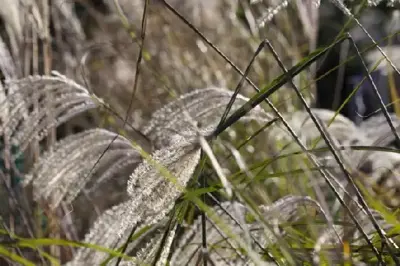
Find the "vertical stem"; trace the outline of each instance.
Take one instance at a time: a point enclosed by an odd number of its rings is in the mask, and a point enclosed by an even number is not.
[[[13,181],[12,181],[11,168],[10,162],[11,158],[10,153],[10,146],[8,140],[8,139],[5,135],[3,139],[4,141],[4,166],[6,179],[5,180],[6,184],[4,184],[8,187],[12,188]],[[13,214],[14,213],[13,209],[14,209],[12,201],[12,197],[9,197],[8,204],[9,202],[9,215],[10,213],[9,220],[9,225],[10,233],[14,234],[15,224],[14,225],[15,221]]]
[[[206,219],[207,219],[205,214],[203,210],[201,213],[202,233],[202,246],[203,266],[207,266],[208,257],[207,240],[207,236]],[[204,188],[206,187],[206,179],[203,172],[203,174],[201,174],[201,187]],[[202,197],[203,202],[206,204],[206,194],[203,194]]]
[[[388,70],[388,80],[390,91],[390,98],[394,108],[395,113],[399,118],[400,116],[400,102],[398,101],[400,97],[399,97],[396,86],[395,77],[394,73],[393,72],[391,68],[390,70],[390,66],[387,66]],[[388,39],[389,43],[388,47],[391,47],[392,47],[392,37],[391,37]],[[390,48],[389,48],[388,55],[393,54],[393,50]]]
[[[52,67],[52,54],[51,45],[50,38],[51,40],[50,31],[50,18],[51,20],[50,11],[50,5],[49,0],[43,0],[42,3],[43,14],[44,28],[42,44],[43,60],[43,65],[44,75],[50,75]],[[47,140],[47,146],[50,146],[54,144],[56,140],[56,129],[52,128],[50,131]],[[49,106],[49,119],[52,120],[51,114],[52,106]],[[52,99],[48,97],[47,98],[49,105],[52,103]]]
[[[41,8],[43,21],[42,44],[43,68],[43,75],[50,75],[52,66],[51,67],[52,56],[50,42],[50,21],[51,17],[50,12],[51,8],[49,0],[41,0]],[[49,220],[50,234],[51,238],[61,238],[61,234],[60,229],[58,215],[59,210],[54,210],[48,209]],[[44,104],[46,104],[47,116],[50,124],[53,119],[52,114],[53,105],[52,107],[52,100],[50,95],[46,95],[46,98]],[[46,150],[50,147],[55,143],[56,139],[56,129],[52,128],[49,133],[46,139]],[[61,248],[56,246],[50,246],[50,252],[54,257],[60,258],[61,254]]]

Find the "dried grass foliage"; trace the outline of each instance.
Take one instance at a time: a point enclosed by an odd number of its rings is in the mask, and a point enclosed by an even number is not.
[[[144,1],[108,1],[104,15],[92,5],[90,20],[79,18],[72,3],[54,0],[50,6],[45,0],[0,1],[7,7],[0,12],[5,27],[0,40],[0,70],[4,79],[0,89],[0,130],[6,149],[11,145],[19,147],[18,153],[3,159],[12,160],[32,149],[34,153],[33,166],[24,170],[22,186],[33,193],[30,205],[39,205],[48,215],[50,224],[59,219],[63,232],[50,232],[50,236],[64,237],[113,249],[120,248],[134,260],[112,258],[107,265],[166,264],[168,260],[173,265],[188,265],[209,262],[219,265],[266,265],[277,259],[292,263],[308,261],[318,264],[324,258],[341,264],[347,254],[336,253],[329,246],[342,247],[343,241],[368,246],[382,227],[385,232],[393,230],[395,217],[387,214],[400,206],[400,182],[396,174],[400,161],[398,153],[385,150],[354,149],[350,146],[379,146],[389,149],[395,147],[392,128],[378,115],[358,125],[330,110],[310,109],[321,124],[328,143],[321,141],[321,133],[306,111],[295,111],[297,100],[284,103],[285,87],[274,101],[282,104],[283,120],[277,119],[271,109],[260,105],[248,110],[238,124],[221,137],[213,136],[232,97],[236,97],[228,116],[250,101],[250,85],[233,92],[241,77],[231,66],[160,1],[150,1],[144,42],[140,35]],[[235,14],[240,1],[172,1],[168,2],[189,20],[241,69],[246,67],[264,33],[255,30],[249,18],[257,3],[240,3],[249,24],[245,25]],[[58,139],[52,137],[54,130],[74,117],[85,114],[94,108],[108,113],[106,119],[119,120],[124,127],[115,132],[110,128],[92,128]],[[286,1],[267,10],[255,24],[271,22],[277,13],[283,13],[271,26],[271,32],[279,33],[273,43],[278,52],[305,40],[293,41],[279,27],[294,10],[284,10],[290,3]],[[70,254],[60,255],[60,251],[50,250],[51,255],[67,261],[66,265],[101,265],[110,255],[88,247],[70,248]],[[269,53],[261,53],[248,76],[256,84],[264,84],[281,73]],[[371,207],[363,209],[343,173],[343,167],[372,195],[385,204],[379,211]],[[350,207],[358,224],[341,225],[334,222],[345,210],[331,194],[332,190],[337,189]],[[302,52],[299,48],[282,59],[287,64],[297,61]],[[285,124],[297,133],[296,140],[310,150],[308,159],[295,143],[294,137]],[[10,189],[9,167],[1,173],[6,189]],[[149,147],[143,148],[129,130],[145,139]],[[314,35],[306,26],[308,44],[312,48]],[[248,142],[240,146],[235,135],[248,136]],[[129,242],[132,235],[151,226],[150,230]],[[332,1],[348,15],[352,16],[341,1]],[[140,70],[138,89],[134,94],[135,73]],[[390,234],[385,245],[398,250]],[[135,60],[141,50],[144,60],[139,68]],[[190,217],[190,206],[199,208],[200,214]],[[332,145],[343,162],[337,160],[329,150]],[[132,104],[134,112],[124,119],[123,115]],[[298,77],[293,82],[300,87],[306,82]],[[209,182],[210,187],[197,189],[200,182]],[[393,116],[393,125],[397,131],[400,119]],[[10,194],[8,200],[20,200],[19,195]],[[324,180],[324,174],[334,184],[331,188]],[[269,127],[252,136],[263,124]],[[288,159],[272,162],[286,153]],[[291,244],[304,245],[309,247],[296,249]],[[298,19],[304,23],[306,17],[300,13]],[[304,232],[309,239],[302,239],[299,232]],[[72,212],[66,212],[66,206],[73,207]],[[313,218],[323,219],[319,225]],[[354,264],[364,258],[354,258]]]

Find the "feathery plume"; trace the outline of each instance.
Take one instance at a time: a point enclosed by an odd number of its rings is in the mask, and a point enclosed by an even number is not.
[[[330,141],[335,147],[341,145],[345,146],[358,144],[361,145],[366,145],[371,143],[367,136],[365,136],[353,122],[345,117],[339,114],[335,117],[335,112],[323,109],[312,109],[313,114],[314,114],[323,126]],[[326,143],[322,138],[321,134],[307,112],[303,111],[298,111],[294,113],[285,115],[285,118],[297,134],[301,141],[307,145],[310,148],[326,147]],[[314,153],[323,165],[331,168],[340,177],[342,173],[337,162],[332,155],[330,151]],[[287,144],[294,144],[294,141],[288,131],[279,124],[272,129],[269,134],[272,138]],[[346,164],[351,161],[353,166],[354,160],[360,160],[362,153],[356,153],[348,149],[338,151],[343,160]],[[290,146],[294,148],[298,146]],[[331,121],[334,117],[335,119]]]
[[[386,76],[390,73],[394,71],[393,70],[388,62],[383,60],[384,58],[379,50],[375,49],[375,50],[368,52],[365,57],[366,63],[372,68],[378,61],[382,61],[377,67],[375,71],[379,71]],[[386,46],[381,48],[386,54],[390,55],[390,59],[396,64],[394,65],[399,65],[400,61],[400,57],[399,55],[400,49],[400,45],[389,45],[391,46]],[[373,69],[369,69],[370,72]]]
[[[150,225],[155,224],[160,221],[166,216],[173,206],[178,197],[182,194],[187,183],[191,177],[200,159],[200,146],[198,145],[196,135],[192,133],[192,137],[185,137],[178,135],[173,136],[170,146],[159,150],[155,151],[150,158],[141,163],[132,174],[127,185],[127,190],[131,200],[110,209],[98,218],[85,238],[85,242],[96,243],[106,247],[112,248],[119,245],[129,233],[130,230],[140,224]],[[73,260],[80,262],[84,261],[86,264],[95,265],[103,260],[105,257],[97,252],[86,249],[81,249]]]
[[[264,27],[266,23],[270,22],[280,11],[286,8],[289,4],[289,0],[284,0],[279,4],[273,7],[268,7],[266,11],[264,11],[261,17],[260,19],[259,17],[258,23],[260,27]],[[254,4],[257,1],[253,1]]]
[[[313,261],[316,265],[320,264],[320,260],[321,250],[325,257],[330,252],[324,252],[326,251],[322,248],[326,245],[331,247],[333,245],[341,245],[341,239],[337,239],[338,234],[342,239],[344,236],[345,230],[344,226],[334,225],[336,233],[331,229],[324,230],[318,238],[314,246],[313,257]],[[355,217],[359,223],[365,234],[371,238],[374,233],[376,233],[375,227],[371,221],[370,217],[366,214],[365,210],[360,209],[354,213]],[[346,224],[347,232],[349,231],[349,227],[353,228],[353,235],[348,238],[354,241],[351,244],[362,246],[365,241],[361,236],[359,230],[356,230],[355,224]],[[383,230],[387,231],[393,228],[393,226],[384,220],[380,213],[375,210],[370,209],[370,211]],[[334,258],[338,255],[336,253],[329,257],[330,260],[335,261],[339,260],[338,263],[342,263],[343,258]]]
[[[377,114],[360,123],[359,127],[360,131],[364,132],[369,139],[371,139],[372,144],[374,145],[387,147],[392,146],[396,139],[384,115],[382,114]],[[390,114],[394,126],[396,131],[400,131],[400,119],[394,114]]]
[[[13,57],[11,53],[6,44],[0,36],[0,73],[4,76],[5,80],[16,79],[18,76],[18,70]],[[18,92],[16,92],[15,86],[10,86],[4,87],[1,84],[0,101],[2,104],[0,115],[1,119],[0,124],[4,124],[4,123],[9,115],[10,108],[9,104],[6,100],[7,94],[15,94],[15,98],[14,102],[18,102],[24,99],[21,95],[17,95]],[[27,110],[24,110],[26,116]]]
[[[86,235],[84,242],[95,244],[99,244],[104,247],[111,248],[115,248],[126,240],[125,238],[119,236],[118,233],[125,224],[125,219],[131,219],[129,210],[133,200],[129,200],[107,210],[99,217],[91,228],[89,234]],[[74,257],[72,261],[68,262],[65,266],[94,265],[98,265],[107,258],[107,254],[87,248],[80,248]],[[129,235],[129,230],[126,230],[125,236]]]
[[[188,138],[179,135],[175,135],[169,147],[155,151],[150,162],[147,160],[137,167],[131,176],[128,182],[127,187],[128,194],[135,199],[135,204],[132,205],[130,212],[135,213],[136,219],[127,222],[135,225],[135,220],[139,221],[146,218],[152,224],[161,219],[169,212],[177,198],[182,194],[187,183],[191,177],[200,159],[200,147],[198,143],[196,135]],[[151,217],[155,221],[150,221],[147,217],[146,213],[153,213],[160,217]],[[168,170],[169,175],[164,169]]]
[[[181,96],[176,100],[166,105],[153,113],[151,119],[143,128],[142,132],[154,141],[154,146],[159,147],[167,144],[170,135],[184,130],[195,130],[192,125],[194,120],[198,128],[211,127],[216,128],[234,92],[227,89],[215,87],[196,90]],[[272,116],[266,113],[259,105],[241,119],[244,121],[255,120],[264,123],[271,120]],[[231,109],[230,114],[247,102],[249,99],[239,94],[236,99]]]
[[[155,237],[143,248],[137,253],[137,258],[145,263],[159,266],[163,265],[167,265],[167,260],[169,253],[171,249],[171,246],[175,237],[177,228],[177,223],[174,227],[167,232],[166,240],[163,244],[162,240],[163,234],[160,234]],[[160,255],[159,258],[156,258],[158,250],[162,250]],[[131,262],[127,262],[131,265],[135,265]],[[157,261],[154,260],[157,259]]]
[[[25,150],[30,142],[35,139],[39,141],[46,137],[49,129],[53,128],[67,121],[78,114],[97,107],[97,104],[87,90],[70,79],[59,74],[55,74],[58,76],[31,76],[22,79],[6,81],[6,87],[15,87],[18,91],[8,95],[6,100],[0,108],[0,112],[5,112],[4,108],[9,108],[9,115],[0,128],[0,134],[4,134],[6,138],[10,139],[13,145],[19,146],[21,152]],[[34,109],[28,114],[24,111]]]
[[[207,230],[207,244],[210,248],[207,255],[212,262],[217,265],[253,265],[249,257],[241,253],[238,244],[232,239],[226,236],[223,229],[218,227],[214,222],[208,219],[206,224]],[[298,211],[302,207],[307,207],[317,211],[322,212],[321,208],[317,202],[308,197],[294,196],[287,196],[268,206],[262,206],[259,208],[262,219],[271,225],[277,226],[285,222],[297,220],[301,218]],[[171,259],[171,265],[192,265],[202,257],[202,239],[201,220],[199,217],[178,242],[178,246]],[[217,214],[223,221],[225,226],[229,227],[233,234],[237,235],[245,239],[243,227],[247,226],[238,221],[244,221],[247,214],[255,213],[243,204],[235,202],[223,202],[220,207],[213,207]],[[253,245],[258,252],[277,241],[276,236],[281,238],[282,232],[278,229],[275,233],[268,230],[260,219],[248,225]]]
[[[293,1],[289,0],[282,0],[284,1],[279,1],[280,3],[272,7],[267,7],[265,11],[263,11],[261,16],[258,20],[258,26],[263,27],[275,17],[279,13],[283,10],[287,8],[287,6]],[[345,5],[343,0],[328,0],[333,4],[339,9],[347,16],[353,16],[349,8]],[[399,0],[368,0],[368,6],[376,6],[384,2],[385,2],[388,7],[392,6],[396,3],[399,3]],[[313,8],[318,9],[321,3],[321,0],[309,0],[313,2],[312,5]],[[262,1],[258,0],[251,0],[249,4],[258,4]],[[349,3],[355,3],[355,1],[349,1]]]
[[[102,129],[92,129],[70,136],[55,144],[52,149],[40,157],[39,160],[24,179],[24,186],[33,180],[33,190],[36,201],[41,197],[50,201],[53,208],[58,207],[62,200],[67,203],[71,203],[79,193],[96,173],[99,169],[96,180],[92,182],[92,186],[97,186],[117,173],[117,169],[121,171],[128,169],[133,169],[134,165],[139,163],[141,159],[139,152],[134,149],[130,141],[115,133]],[[99,159],[106,149],[107,151],[99,161]]]
[[[325,125],[327,130],[329,134],[340,142],[344,142],[353,136],[358,134],[359,131],[352,121],[343,116],[339,114],[336,117],[334,112],[330,110],[313,108],[312,111],[315,116]],[[285,120],[289,123],[295,132],[297,132],[299,137],[303,142],[308,143],[321,135],[314,123],[307,112],[303,111],[299,111],[285,115],[284,116]],[[286,129],[282,129],[280,128],[275,128],[271,135],[272,136],[278,136],[278,138],[282,138],[287,140],[292,141],[292,138],[289,134]],[[330,126],[329,122],[335,117]],[[275,132],[277,131],[282,133]]]
[[[400,180],[399,176],[400,166],[400,154],[391,152],[375,151],[366,151],[362,153],[361,159],[357,164],[362,174],[359,179],[371,193],[382,199],[386,206],[396,208],[400,207]]]
[[[397,175],[400,164],[400,155],[396,153],[383,151],[359,150],[355,150],[347,149],[340,152],[348,169],[351,173],[357,173],[355,176],[363,183],[368,191],[374,195],[379,195],[387,207],[395,207],[400,206],[400,181]],[[353,122],[341,115],[337,115],[334,121],[329,125],[330,120],[334,117],[335,112],[329,110],[319,109],[313,109],[313,112],[325,126],[330,138],[333,142],[333,144],[346,146],[355,145],[373,145],[386,146],[393,145],[395,138],[384,116],[380,115],[374,116],[357,126]],[[288,115],[288,122],[303,141],[311,146],[320,135],[320,133],[307,113],[303,111],[299,111],[295,113]],[[318,159],[338,178],[337,181],[344,182],[346,181],[340,178],[343,174],[337,162],[333,157],[329,151],[317,153]],[[292,142],[292,139],[285,130],[277,127],[272,130],[270,136],[278,136],[278,139],[282,138],[288,142]],[[397,128],[400,120],[393,115],[394,126]],[[317,147],[325,147],[326,145],[324,141],[320,140]]]

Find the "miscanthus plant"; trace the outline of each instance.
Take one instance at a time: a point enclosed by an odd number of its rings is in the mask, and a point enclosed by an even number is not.
[[[184,92],[169,100],[140,123],[132,123],[96,94],[85,78],[81,80],[71,69],[79,63],[72,55],[77,53],[87,38],[72,5],[61,1],[50,10],[44,1],[4,1],[10,12],[0,11],[9,37],[7,41],[0,40],[0,70],[4,78],[0,88],[0,132],[4,146],[4,170],[1,174],[8,201],[18,210],[19,227],[14,229],[13,215],[1,219],[0,240],[0,256],[12,264],[99,265],[279,265],[352,263],[356,265],[385,264],[399,264],[397,209],[400,205],[400,181],[397,173],[400,163],[397,144],[400,120],[383,109],[383,114],[372,117],[357,125],[334,111],[310,108],[293,77],[326,53],[330,47],[324,47],[313,52],[288,71],[273,48],[272,52],[285,73],[260,90],[247,76],[253,64],[253,59],[243,73],[226,57],[231,70],[239,73],[240,79],[231,89],[220,86],[209,86]],[[106,112],[108,120],[119,120],[126,131],[99,127],[88,129],[60,138],[54,138],[55,129],[74,117],[95,109]],[[79,42],[57,43],[55,57],[60,59],[59,69],[65,69],[64,74],[51,70],[48,38],[50,34],[49,15],[53,16],[55,32],[73,32]],[[279,110],[268,97],[286,84],[290,84],[305,110]],[[17,187],[25,189],[22,193],[14,187],[10,173],[17,172],[14,160],[26,155],[31,149],[35,152],[31,167],[23,170],[21,181]],[[22,39],[30,37],[34,47],[43,47],[42,54],[27,54],[25,63],[20,58]],[[133,2],[132,6],[142,11],[141,42],[145,36],[146,12],[149,2]],[[128,1],[108,2],[123,21],[128,18],[121,10],[129,5]],[[190,7],[172,1],[176,8],[161,0],[165,7],[179,17],[179,11]],[[147,53],[141,46],[133,84],[135,93],[140,70],[140,58]],[[354,16],[341,1],[332,1],[349,16]],[[36,204],[41,207],[42,215],[35,214],[29,209]],[[185,60],[175,62],[185,77]],[[79,223],[87,223],[87,228],[76,234]],[[18,8],[27,8],[29,16],[22,16]],[[243,95],[251,89],[258,91],[249,98]],[[38,57],[43,57],[43,70],[39,71]],[[226,31],[236,23],[230,20],[224,26]],[[214,49],[221,57],[225,55],[211,44],[208,49]],[[271,43],[264,41],[255,54],[254,60],[263,46]],[[54,230],[44,237],[43,227]],[[125,25],[132,39],[138,37]],[[214,73],[214,78],[202,77],[210,82],[220,74]],[[17,152],[10,153],[11,147],[17,147]],[[201,40],[207,44],[207,38],[202,36]],[[345,39],[340,35],[336,43]],[[84,217],[87,212],[95,217]],[[30,74],[42,71],[43,75]],[[280,13],[276,8],[271,14]]]
[[[130,199],[102,213],[84,238],[86,243],[96,244],[110,249],[125,245],[124,251],[135,255],[130,264],[163,263],[170,260],[173,265],[186,265],[194,260],[208,260],[219,265],[232,264],[262,263],[264,255],[274,260],[273,254],[260,255],[268,247],[280,242],[283,237],[289,237],[291,233],[278,228],[285,223],[299,221],[303,215],[301,209],[320,214],[326,221],[328,211],[332,214],[333,210],[324,210],[318,202],[306,196],[287,196],[267,206],[242,205],[241,201],[246,202],[245,190],[218,170],[220,166],[212,154],[208,155],[216,172],[221,179],[221,189],[227,191],[234,186],[237,199],[220,203],[211,210],[200,204],[200,208],[211,215],[204,225],[199,218],[178,238],[178,243],[173,245],[178,223],[165,220],[176,206],[177,199],[186,194],[194,203],[200,200],[185,190],[201,159],[201,150],[206,154],[209,149],[207,142],[215,131],[222,116],[233,95],[229,90],[218,88],[198,89],[183,96],[156,112],[143,130],[156,145],[154,152],[150,155],[133,142],[115,133],[102,129],[88,130],[66,138],[58,142],[40,157],[38,161],[24,178],[24,184],[33,183],[33,192],[36,199],[46,199],[52,208],[57,208],[61,202],[71,203],[82,190],[90,191],[125,168],[132,169],[135,164],[143,160],[133,171],[125,186]],[[7,96],[4,101],[10,109],[10,119],[5,121],[3,129],[6,141],[21,146],[21,153],[26,145],[20,145],[32,139],[42,139],[50,128],[62,122],[65,117],[90,109],[102,103],[94,95],[90,95],[86,89],[56,72],[54,76],[39,76],[6,82],[7,86],[14,87],[16,92]],[[364,144],[375,141],[368,137],[368,131],[364,138],[359,128],[340,116],[329,128],[333,141],[340,140],[342,146],[358,141]],[[22,94],[25,103],[45,92],[53,98],[52,123],[40,116],[42,110],[45,115],[46,106],[33,111],[26,109],[27,116],[12,105]],[[309,143],[317,137],[315,126],[304,113],[295,113],[286,118],[295,130],[302,133],[298,138]],[[107,260],[108,254],[102,251],[81,247],[67,265],[98,265]],[[315,243],[315,251],[307,255],[318,262],[322,244],[341,242],[344,232],[340,227],[334,226],[325,230],[321,228]],[[242,121],[256,120],[261,123],[269,123],[274,118],[258,106],[242,117]],[[363,233],[370,235],[376,230],[358,204],[357,216]],[[316,109],[314,113],[327,124],[335,113]],[[374,169],[382,166],[374,159],[371,170],[377,180],[372,181],[382,183],[380,172]],[[276,126],[271,133],[290,141],[284,128]],[[231,110],[235,110],[249,100],[238,94]],[[149,236],[130,242],[133,232],[145,230]],[[37,118],[46,121],[43,126],[33,126],[29,121]],[[298,254],[290,252],[289,261],[295,262],[303,251]],[[352,164],[361,155],[345,150],[352,159]],[[386,164],[393,158],[386,153],[381,153]],[[91,176],[97,171],[101,171],[94,182],[90,182]],[[23,90],[28,87],[37,88],[31,95]],[[321,160],[332,161],[328,155],[317,155]],[[336,163],[332,163],[332,173],[337,176],[341,171],[334,172]],[[334,178],[339,188],[345,183]],[[156,232],[148,231],[150,226],[156,226]],[[19,124],[18,131],[14,129],[13,124]],[[383,217],[374,212],[381,222]],[[210,248],[206,254],[203,245]],[[206,243],[202,243],[203,236],[207,238]],[[207,230],[202,233],[201,225]],[[284,245],[274,248],[283,249]],[[394,156],[393,165],[397,162]],[[388,225],[383,223],[386,230]]]

